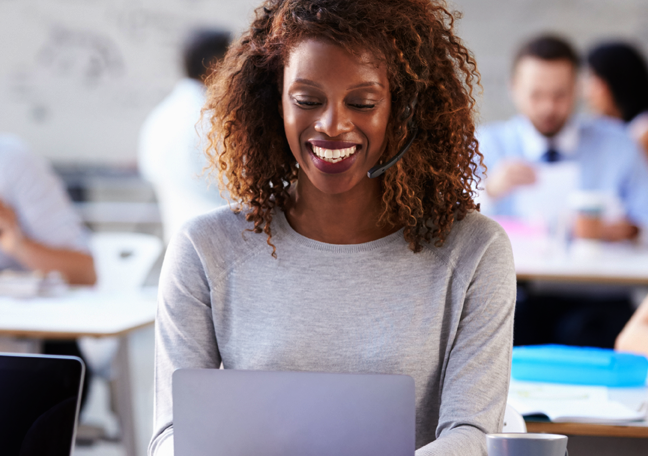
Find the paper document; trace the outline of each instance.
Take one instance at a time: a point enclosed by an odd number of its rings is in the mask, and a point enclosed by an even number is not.
[[[634,397],[622,403],[610,399],[609,389],[605,387],[555,384],[544,383],[512,381],[509,390],[508,403],[524,416],[544,414],[553,422],[572,422],[607,423],[641,421],[646,419],[646,401],[648,393],[645,388],[635,389]]]
[[[563,214],[569,210],[569,195],[578,189],[580,185],[580,168],[577,162],[564,161],[557,163],[545,163],[534,165],[536,173],[536,184],[520,187],[515,194],[515,213],[528,222],[542,222],[550,224],[554,224]]]

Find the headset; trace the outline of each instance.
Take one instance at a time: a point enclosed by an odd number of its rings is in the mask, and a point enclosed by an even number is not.
[[[403,156],[411,146],[416,138],[418,131],[418,127],[413,123],[414,113],[414,109],[417,103],[417,97],[415,97],[406,108],[401,118],[401,121],[409,120],[407,128],[410,138],[405,146],[391,159],[383,165],[376,165],[367,172],[367,176],[370,178],[376,178],[385,173],[385,171],[397,163]]]

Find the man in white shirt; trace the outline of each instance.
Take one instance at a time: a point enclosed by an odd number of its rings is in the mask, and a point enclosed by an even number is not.
[[[18,138],[0,133],[0,269],[35,270],[46,272],[57,270],[72,284],[94,284],[96,277],[92,257],[89,252],[86,236],[80,220],[74,211],[61,182],[44,160],[30,152]]]
[[[224,56],[230,41],[230,33],[218,30],[201,30],[193,33],[187,42],[183,54],[186,77],[179,81],[171,92],[149,115],[141,129],[138,156],[140,172],[154,187],[160,207],[164,231],[164,238],[168,242],[175,232],[188,220],[226,203],[215,184],[209,185],[204,173],[207,162],[205,154],[205,129],[198,123],[206,100],[204,81],[215,62]]]

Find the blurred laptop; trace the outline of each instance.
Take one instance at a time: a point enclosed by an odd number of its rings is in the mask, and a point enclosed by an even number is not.
[[[173,418],[175,454],[197,456],[210,455],[244,456],[255,454],[269,456],[413,456],[415,451],[415,400],[414,379],[405,375],[339,374],[303,372],[279,372],[202,369],[179,369],[173,375]]]
[[[77,357],[41,355],[0,353],[0,440],[2,447],[1,454],[5,456],[70,456],[73,450],[83,377],[85,368],[82,361]]]

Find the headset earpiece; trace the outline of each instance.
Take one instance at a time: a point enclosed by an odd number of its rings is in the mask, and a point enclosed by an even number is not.
[[[403,122],[405,121],[409,118],[412,111],[411,103],[407,105],[402,115],[400,120]]]
[[[370,178],[375,178],[381,176],[389,168],[397,163],[412,145],[418,133],[418,129],[414,123],[414,110],[417,103],[417,97],[415,97],[406,107],[400,119],[402,123],[410,119],[407,126],[408,130],[408,135],[410,138],[407,143],[403,148],[403,149],[384,165],[378,165],[370,169],[366,175]]]

